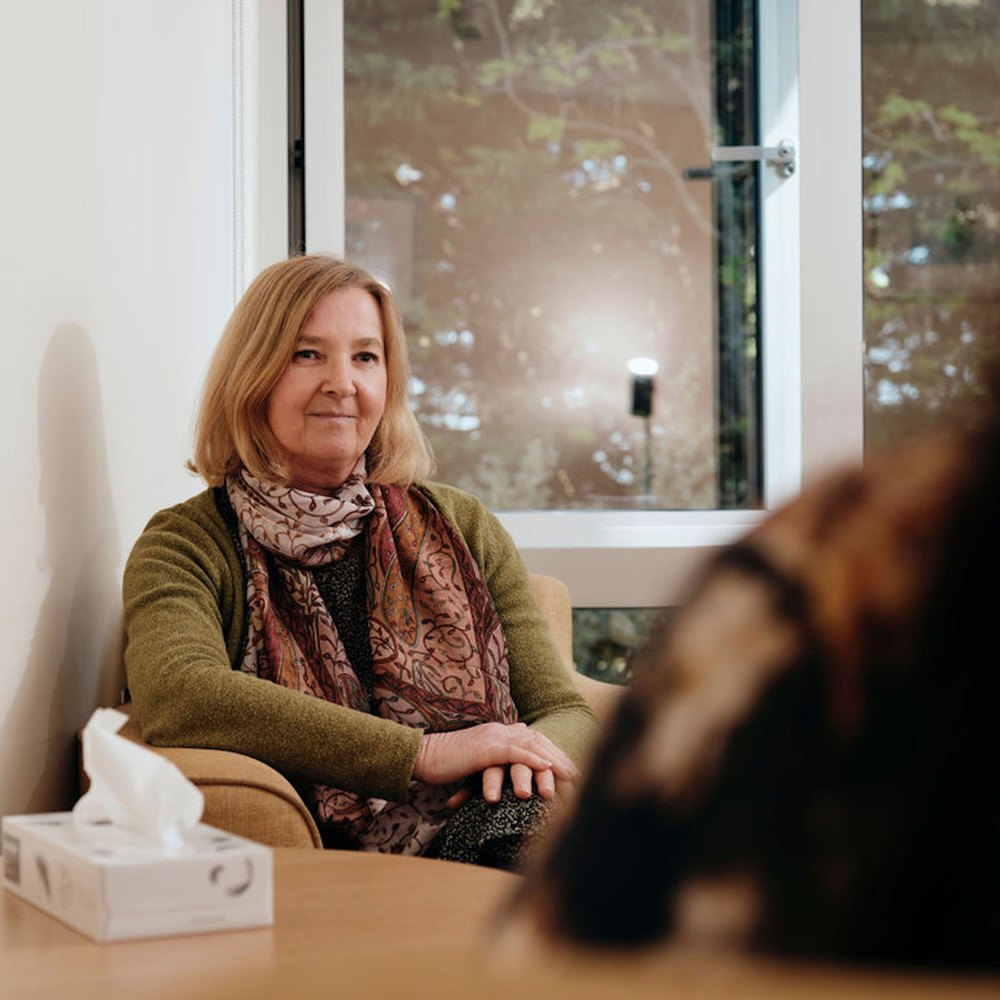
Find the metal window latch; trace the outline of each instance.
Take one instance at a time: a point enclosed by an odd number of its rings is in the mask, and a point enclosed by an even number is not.
[[[782,140],[776,147],[752,146],[726,146],[716,147],[711,150],[710,156],[712,163],[725,162],[763,161],[774,166],[783,177],[790,177],[796,170],[796,148],[793,140]]]

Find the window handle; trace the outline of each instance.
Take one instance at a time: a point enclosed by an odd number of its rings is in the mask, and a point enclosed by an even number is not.
[[[790,177],[796,170],[796,149],[794,141],[785,139],[775,147],[755,146],[726,146],[714,147],[711,151],[710,156],[712,163],[727,162],[762,161],[774,166],[783,177]]]

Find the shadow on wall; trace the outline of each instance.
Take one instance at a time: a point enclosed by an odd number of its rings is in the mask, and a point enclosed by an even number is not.
[[[46,531],[43,564],[50,577],[25,669],[0,732],[0,758],[3,762],[3,812],[51,811],[70,807],[78,794],[76,734],[95,706],[115,704],[124,681],[121,651],[121,606],[118,582],[119,537],[108,472],[99,378],[94,347],[86,331],[75,324],[56,328],[42,362],[38,394],[38,434],[40,458],[39,500],[45,512]]]

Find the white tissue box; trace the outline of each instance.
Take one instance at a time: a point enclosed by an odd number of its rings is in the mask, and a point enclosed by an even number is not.
[[[273,874],[272,849],[200,823],[191,830],[189,845],[182,853],[170,854],[155,848],[95,847],[83,841],[75,832],[71,812],[3,817],[1,828],[4,888],[97,941],[112,941],[272,925],[273,921]]]

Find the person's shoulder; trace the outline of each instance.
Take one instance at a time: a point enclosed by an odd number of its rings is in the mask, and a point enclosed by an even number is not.
[[[159,511],[149,521],[131,548],[123,573],[123,594],[126,600],[144,599],[164,585],[173,586],[182,579],[217,596],[238,587],[242,568],[239,546],[217,504],[213,489],[208,489],[188,499]]]
[[[227,549],[231,544],[231,533],[216,501],[216,491],[211,487],[188,499],[159,511],[148,521],[138,542],[138,546],[152,544],[170,539],[183,539],[192,544]]]
[[[470,546],[474,543],[491,551],[505,551],[512,543],[508,533],[498,518],[481,499],[469,492],[450,485],[436,482],[424,481],[415,484],[459,531]]]
[[[413,485],[432,501],[443,513],[454,521],[465,522],[472,520],[480,522],[487,521],[492,522],[496,519],[485,503],[472,493],[448,484],[431,481],[421,481]]]
[[[190,522],[195,523],[224,523],[216,501],[214,488],[208,488],[189,498],[159,511],[150,519],[147,528],[151,527],[157,524]]]
[[[482,501],[472,493],[449,484],[433,481],[419,481],[413,485],[435,501],[442,501],[446,504],[486,508]]]

